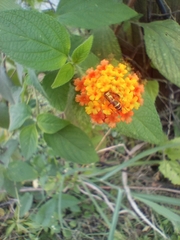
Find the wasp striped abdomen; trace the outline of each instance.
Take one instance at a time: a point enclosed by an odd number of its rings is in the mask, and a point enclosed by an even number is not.
[[[105,97],[110,103],[111,104],[119,111],[122,109],[120,102],[119,102],[114,98],[110,92],[105,92],[104,95]]]

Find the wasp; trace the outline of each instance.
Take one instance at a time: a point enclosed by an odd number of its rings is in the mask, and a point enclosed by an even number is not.
[[[122,109],[120,102],[117,101],[110,92],[105,92],[104,95],[105,97],[110,103],[111,104],[119,111]]]

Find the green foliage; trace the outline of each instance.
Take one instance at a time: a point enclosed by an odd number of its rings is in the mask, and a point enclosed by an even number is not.
[[[167,156],[168,160],[164,159],[160,164],[159,169],[164,176],[170,180],[173,184],[178,185],[180,184],[180,175],[179,162],[180,150],[178,145],[177,147],[167,148],[165,152]],[[175,139],[171,140],[171,143],[179,144],[180,142],[180,138],[173,138]]]
[[[20,196],[20,207],[21,205],[20,212],[20,217],[26,216],[25,215],[28,211],[29,213],[30,208],[31,210],[33,199],[33,195],[27,192],[28,193],[26,193],[22,196]]]
[[[113,216],[111,228],[109,233],[108,240],[114,239],[115,232],[118,219],[118,211],[120,208],[122,197],[122,191],[120,190],[119,189],[117,198],[116,203],[116,208],[114,212],[114,216]]]
[[[119,46],[118,41],[113,31],[110,27],[104,27],[93,31],[94,39],[94,40],[92,48],[92,52],[96,55],[102,59],[106,58],[110,56],[110,57],[114,56],[118,60],[122,58],[122,56],[121,51]]]
[[[0,127],[3,128],[8,128],[9,126],[9,118],[8,107],[5,103],[1,102],[0,105]]]
[[[59,71],[51,87],[54,88],[55,88],[59,87],[63,85],[71,80],[74,74],[74,68],[72,64],[70,63],[66,63],[68,64],[63,65]]]
[[[95,0],[87,1],[79,0],[75,2],[76,1],[70,0],[61,0],[58,6],[57,12],[59,16],[59,21],[64,24],[67,25],[75,27],[79,27],[83,28],[92,29],[98,28],[112,24],[119,23],[123,21],[125,21],[131,18],[136,16],[137,14],[136,12],[129,8],[124,4],[116,1],[100,0]]]
[[[0,68],[0,93],[4,99],[10,102],[10,103],[14,103],[13,90],[14,85],[11,79],[9,78],[5,72],[5,70],[1,65]]]
[[[88,56],[90,52],[92,46],[93,40],[93,36],[90,36],[86,41],[81,44],[73,51],[72,56],[73,63],[78,64],[84,61]]]
[[[38,115],[37,119],[37,123],[39,127],[42,131],[46,133],[51,134],[55,133],[67,126],[69,123],[68,121],[61,119],[60,119],[52,114],[48,113],[45,113]]]
[[[166,149],[166,150],[165,152],[170,160],[174,161],[178,160],[180,155],[180,151],[179,147],[175,147],[177,148],[170,148]],[[179,143],[180,145],[180,138],[174,138],[174,139],[170,141],[173,143],[177,143],[177,144]]]
[[[13,9],[17,9],[21,7],[12,0],[5,1],[1,0],[0,1],[0,11],[8,10]]]
[[[11,163],[10,163],[7,170],[7,174],[8,178],[12,181],[19,182],[30,180],[37,178],[37,174],[36,172],[28,163],[20,161],[15,161]]]
[[[65,109],[68,96],[69,86],[68,84],[64,84],[63,86],[59,87],[55,88],[57,89],[52,89],[51,86],[54,81],[54,80],[56,76],[57,72],[50,72],[45,76],[43,80],[42,85],[47,96],[48,96],[48,100],[51,105],[55,108],[60,111],[62,111]]]
[[[85,70],[91,67],[96,67],[99,63],[100,60],[99,59],[96,55],[91,52],[90,53],[86,59],[81,64],[80,62],[80,66],[84,72],[85,71],[87,71]]]
[[[6,165],[7,167],[10,160],[12,155],[16,150],[18,146],[18,141],[14,139],[11,139],[9,140],[5,143],[2,145],[2,149],[3,149],[5,150],[1,152],[1,160],[4,165],[5,163],[5,167]]]
[[[35,216],[35,220],[36,224],[45,228],[45,227],[49,227],[52,223],[52,221],[54,217],[53,214],[54,216],[55,210],[55,206],[57,202],[57,199],[53,198],[54,199],[51,199],[41,206]]]
[[[153,102],[152,99],[152,91],[153,91],[157,92],[152,84],[147,84],[146,87],[144,97],[144,102],[140,109],[134,111],[133,121],[129,124],[123,123],[124,122],[119,123],[117,127],[120,132],[127,136],[143,140],[149,142],[158,144],[162,142],[163,142],[164,138],[164,134],[163,134],[160,121]],[[159,85],[156,85],[156,90],[158,86]],[[153,95],[153,99],[154,101],[154,97]]]
[[[36,71],[34,71],[30,69],[28,71],[28,76],[26,80],[27,84],[30,85],[34,86],[34,88],[46,98],[48,98],[48,95],[47,94],[40,83],[35,72]]]
[[[180,60],[180,42],[179,44],[180,29],[179,24],[172,20],[167,20],[165,21],[158,21],[147,24],[141,24],[144,30],[145,35],[144,38],[146,46],[146,49],[147,53],[152,61],[154,66],[159,70],[159,72],[172,82],[178,86],[180,86],[179,74],[180,74],[179,64],[178,64]]]
[[[179,185],[180,183],[180,175],[179,162],[177,161],[169,161],[166,160],[162,161],[159,167],[159,169],[163,174],[166,177],[174,184],[175,184]]]
[[[161,195],[160,196],[159,194],[157,199],[157,195],[154,194],[154,195],[138,193],[132,192],[132,194],[136,199],[136,197],[138,198],[139,197],[143,199],[146,199],[150,201],[159,203],[163,204],[167,204],[176,206],[180,206],[180,203],[178,198],[169,197]]]
[[[138,197],[139,200],[143,202],[147,205],[151,207],[153,210],[162,215],[166,218],[178,225],[179,225],[180,221],[180,216],[176,214],[172,211],[170,210],[166,207],[165,207],[153,202],[146,199],[145,199]]]
[[[158,160],[159,171],[174,184],[180,184],[179,157],[179,136],[171,141],[167,141],[155,104],[159,89],[158,81],[144,81],[145,89],[143,106],[134,111],[133,121],[129,124],[120,122],[108,139],[104,141],[104,136],[108,126],[96,126],[92,124],[83,107],[78,105],[75,101],[75,91],[72,79],[82,76],[88,68],[95,67],[99,64],[100,59],[109,59],[113,62],[119,62],[134,47],[141,46],[143,41],[138,45],[134,44],[138,39],[131,22],[134,17],[134,25],[142,27],[144,32],[140,39],[145,41],[144,49],[154,67],[171,82],[179,86],[179,51],[180,47],[179,38],[179,25],[173,20],[157,21],[150,23],[138,23],[139,14],[120,1],[116,0],[93,0],[89,1],[79,0],[61,0],[55,13],[33,10],[28,7],[35,8],[37,1],[25,1],[27,10],[21,8],[11,0],[5,1],[0,1],[0,47],[1,51],[0,82],[0,176],[1,201],[5,195],[9,195],[15,199],[15,203],[3,211],[7,213],[11,208],[11,212],[0,227],[0,231],[4,238],[33,239],[56,239],[56,234],[61,234],[63,239],[72,239],[72,235],[78,239],[131,239],[133,235],[126,233],[127,226],[131,232],[137,220],[129,209],[133,221],[124,227],[125,231],[122,230],[122,220],[119,211],[127,208],[127,191],[121,190],[121,171],[136,165],[153,164],[145,160],[157,154],[162,161]],[[131,193],[133,197],[147,206],[157,214],[164,217],[168,223],[172,223],[177,234],[180,232],[179,225],[180,219],[178,210],[175,214],[173,206],[180,206],[176,198],[146,194]],[[146,142],[146,150],[136,153],[132,138]],[[107,157],[103,152],[105,147],[116,143],[115,147],[128,145],[124,149],[111,152],[111,147],[107,149]],[[121,163],[121,155],[130,160]],[[152,232],[141,238],[148,239],[152,236]],[[87,231],[93,222],[94,231]],[[165,207],[161,204],[168,204],[173,208]],[[152,144],[160,145],[153,149]],[[99,158],[97,148],[102,154]],[[127,140],[128,144],[119,142]],[[113,153],[115,157],[111,163]]]
[[[12,131],[22,126],[22,125],[25,121],[27,119],[31,116],[31,110],[29,106],[24,103],[19,103],[15,105],[11,105],[9,109],[10,118],[10,122],[9,131]]]
[[[157,81],[149,81],[146,89],[148,92],[148,94],[155,103],[155,101],[159,91],[159,85]]]
[[[20,132],[20,143],[23,156],[27,159],[29,159],[32,155],[37,150],[38,142],[38,134],[35,125],[31,125],[23,127],[21,131]]]
[[[73,207],[78,205],[80,202],[77,198],[68,194],[62,194],[61,203],[61,208],[64,209],[71,208],[69,209],[73,210]]]
[[[0,27],[1,31],[0,40],[0,49],[2,50],[13,59],[18,62],[26,66],[39,70],[54,70],[60,68],[66,62],[68,53],[70,48],[70,43],[69,36],[64,26],[63,26],[50,16],[33,11],[18,10],[0,11]]]
[[[4,182],[4,178],[3,171],[4,173],[4,169],[1,165],[0,170],[0,190],[3,186]]]
[[[80,129],[72,125],[68,125],[56,133],[52,134],[44,134],[44,136],[45,140],[50,147],[54,150],[55,154],[60,156],[70,161],[83,164],[86,164],[98,161],[98,157],[91,142],[85,133]]]

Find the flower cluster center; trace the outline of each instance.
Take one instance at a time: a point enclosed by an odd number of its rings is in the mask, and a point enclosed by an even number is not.
[[[91,116],[92,121],[99,124],[106,123],[111,127],[115,127],[118,122],[122,121],[131,122],[133,114],[133,109],[138,109],[143,102],[142,95],[143,90],[144,92],[144,85],[140,83],[140,79],[136,73],[132,71],[131,67],[126,63],[120,63],[115,67],[106,60],[102,60],[100,64],[94,69],[88,69],[85,76],[82,77],[82,79],[77,78],[74,82],[75,86],[75,90],[80,92],[80,94],[76,95],[76,100],[81,106],[85,106],[85,112]]]

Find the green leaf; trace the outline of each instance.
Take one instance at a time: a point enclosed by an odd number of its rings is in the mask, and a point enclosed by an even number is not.
[[[12,196],[16,198],[17,196],[17,191],[19,191],[20,187],[22,187],[21,183],[20,182],[16,183],[16,189],[15,186],[14,181],[9,180],[8,176],[7,178],[7,173],[5,176],[4,182],[4,186],[3,186],[7,192],[8,194],[8,195]]]
[[[27,79],[28,84],[32,85],[36,88],[35,89],[39,91],[39,93],[41,93],[45,98],[49,98],[48,97],[42,86],[39,81],[34,71],[30,69],[29,68],[28,73],[29,75]]]
[[[66,62],[70,47],[70,41],[69,36],[66,29],[58,22],[55,19],[48,15],[34,11],[20,10],[12,10],[0,12],[0,49],[14,60],[28,67],[39,70],[54,70],[60,68]]]
[[[72,233],[70,229],[67,228],[62,230],[63,235],[65,238],[66,239],[72,239],[73,237]]]
[[[7,175],[10,180],[17,182],[28,181],[33,180],[37,178],[37,174],[34,170],[28,163],[21,161],[14,161],[9,164],[7,171]]]
[[[80,126],[81,129],[89,135],[90,132],[91,137],[95,135],[97,134],[92,134],[92,124],[90,118],[90,117],[85,111],[83,107],[81,106],[76,102],[75,101],[75,96],[76,94],[74,90],[74,86],[70,86],[69,94],[67,104],[65,111],[66,119],[76,126]]]
[[[108,238],[108,240],[110,240],[114,239],[117,225],[119,217],[119,210],[121,207],[122,204],[123,192],[124,194],[123,190],[119,189],[118,190],[118,195],[116,200],[115,207],[113,215],[112,222],[109,233]]]
[[[48,171],[48,175],[50,175],[49,173],[49,169],[53,168],[52,167],[51,161],[48,161],[47,163],[47,159],[44,154],[39,155],[41,154],[38,155],[36,156],[31,159],[31,164],[33,167],[38,173],[41,177],[44,177],[45,174],[46,176]],[[58,170],[57,166],[56,164],[54,168],[56,168],[55,171],[56,169],[56,173],[59,169]],[[55,174],[54,175],[55,177]]]
[[[39,127],[42,131],[46,133],[51,134],[55,133],[68,125],[69,123],[68,121],[61,119],[49,113],[45,113],[38,115],[37,119],[37,123]]]
[[[31,110],[29,106],[24,103],[19,103],[15,105],[11,105],[9,110],[10,116],[10,122],[9,131],[12,131],[22,126],[22,125],[25,121],[27,119],[31,116]]]
[[[72,125],[68,125],[57,133],[49,135],[50,134],[44,134],[45,141],[46,141],[49,146],[54,150],[55,154],[66,159],[67,160],[78,163],[82,164],[86,164],[91,163],[98,161],[98,157],[91,142],[85,133],[80,129]]]
[[[138,139],[152,143],[158,144],[164,141],[164,136],[161,125],[160,120],[155,108],[154,103],[148,92],[151,90],[147,90],[152,86],[147,84],[145,91],[144,98],[144,102],[142,106],[137,110],[134,111],[134,115],[132,119],[132,122],[128,124],[123,122],[117,124],[117,128],[123,135],[137,139]]]
[[[2,147],[2,150],[0,154],[0,158],[1,162],[3,162],[6,167],[7,167],[11,159],[12,154],[13,154],[18,147],[18,141],[14,139],[12,139],[8,140]]]
[[[52,88],[56,88],[61,86],[70,81],[72,78],[74,74],[74,68],[72,64],[70,63],[66,63],[68,64],[63,65],[59,71],[52,85]]]
[[[179,159],[180,154],[180,150],[179,145],[178,147],[172,148],[170,148],[166,149],[165,154],[167,154],[169,159],[174,161],[175,159],[175,161]],[[179,143],[180,146],[180,138],[175,138],[169,142],[175,143]]]
[[[72,55],[72,59],[75,64],[78,64],[82,62],[86,59],[90,52],[92,46],[93,40],[93,36],[91,36],[81,44],[73,51]]]
[[[18,83],[20,83],[22,85],[23,84],[24,70],[23,66],[20,64],[17,63],[15,64],[16,66],[17,75],[18,79]]]
[[[20,196],[20,217],[26,216],[25,215],[30,209],[32,205],[33,199],[33,195],[27,192],[22,196]]]
[[[155,81],[148,81],[148,90],[147,88],[148,92],[148,93],[153,101],[154,103],[159,92],[159,86],[158,82],[154,80]]]
[[[13,97],[13,94],[12,89],[14,85],[10,78],[9,78],[5,72],[5,70],[1,65],[0,67],[0,93],[4,99],[8,101],[12,104],[16,102],[14,101]]]
[[[86,59],[81,63],[78,65],[83,69],[81,70],[85,72],[88,68],[92,68],[93,67],[95,68],[100,62],[100,60],[94,53],[90,52],[90,53]]]
[[[3,166],[1,164],[0,167],[0,189],[1,191],[3,187],[4,189],[4,170],[5,170]]]
[[[79,0],[73,1],[75,0],[61,0],[59,4],[57,10],[58,15],[59,13],[59,21],[64,24],[66,25],[83,28],[91,29],[98,28],[109,25],[122,22],[136,16],[137,14],[136,12],[124,4],[119,2],[106,0],[93,0],[89,1]]]
[[[167,161],[165,160],[161,162],[159,168],[160,172],[174,184],[180,185],[180,171],[179,162],[177,161]]]
[[[9,113],[8,108],[6,104],[2,102],[0,102],[0,127],[2,128],[6,128],[6,130],[9,126]]]
[[[20,142],[21,148],[23,155],[26,159],[28,159],[36,152],[38,144],[38,134],[35,125],[28,125],[30,126],[23,127],[20,133]]]
[[[146,50],[148,55],[152,61],[153,65],[157,68],[160,73],[173,83],[177,85],[178,86],[180,86],[180,68],[179,64],[180,60],[180,40],[179,42],[180,34],[180,27],[178,23],[172,20],[167,20],[163,21],[158,21],[146,24],[140,24],[144,29],[144,34],[145,34],[144,38],[146,47]]]
[[[0,11],[11,10],[12,9],[16,9],[20,8],[20,5],[16,4],[14,0],[9,0],[3,1],[5,0],[0,0]]]
[[[12,233],[13,229],[17,228],[16,227],[16,223],[14,222],[12,223],[7,227],[6,232],[6,237],[7,237]]]
[[[69,54],[72,55],[73,51],[81,44],[86,40],[86,37],[85,36],[73,35],[75,34],[71,35],[70,36],[71,46]]]
[[[32,107],[31,108],[31,109],[36,107],[36,99],[32,98],[28,101],[28,106]]]
[[[54,220],[55,208],[57,204],[57,199],[55,198],[53,198],[49,200],[41,206],[35,216],[35,222],[39,225],[40,225],[45,228],[46,227],[50,227],[52,224],[52,220],[54,223]]]
[[[155,195],[145,194],[133,192],[131,192],[132,196],[143,198],[144,198],[150,201],[162,203],[160,204],[167,204],[176,206],[180,206],[180,202],[178,198],[169,197],[161,195],[157,195],[159,196]]]
[[[55,108],[61,111],[63,111],[65,109],[68,96],[69,89],[69,85],[68,83],[63,85],[64,86],[59,87],[55,89],[52,89],[51,86],[57,74],[57,72],[53,72],[46,75],[43,80],[42,85],[48,97],[49,103]]]
[[[77,198],[68,194],[61,194],[62,196],[61,202],[61,206],[62,210],[73,207],[79,204],[80,202]]]
[[[155,153],[160,151],[164,151],[167,148],[179,146],[179,144],[170,142],[171,141],[166,141],[168,142],[164,142],[163,145],[157,147],[151,148],[140,153],[134,157],[133,157],[128,161],[123,162],[123,163],[118,166],[114,167],[112,167],[111,171],[110,171],[105,175],[102,178],[101,176],[101,180],[105,180],[110,177],[117,173],[119,171],[120,171],[125,168],[129,167],[134,166],[137,161],[144,158],[149,156]]]
[[[153,202],[146,199],[145,199],[138,197],[137,198],[137,199],[149,206],[151,208],[159,214],[163,216],[167,219],[168,219],[172,222],[176,222],[176,223],[180,224],[180,216],[176,214],[172,211],[166,207],[165,207]]]
[[[79,64],[83,71],[86,71],[88,68],[95,67],[99,64],[100,60],[99,59],[96,55],[91,52],[90,52],[86,59],[84,61]],[[72,55],[73,51],[80,45],[85,41],[85,37],[81,36],[73,35],[71,35],[71,44],[70,55]]]
[[[113,57],[118,60],[121,58],[122,58],[121,52],[117,38],[114,33],[112,29],[108,27],[106,27],[96,30],[93,31],[94,39],[92,48],[92,52],[99,57],[99,58],[104,59],[108,57],[112,58]]]

